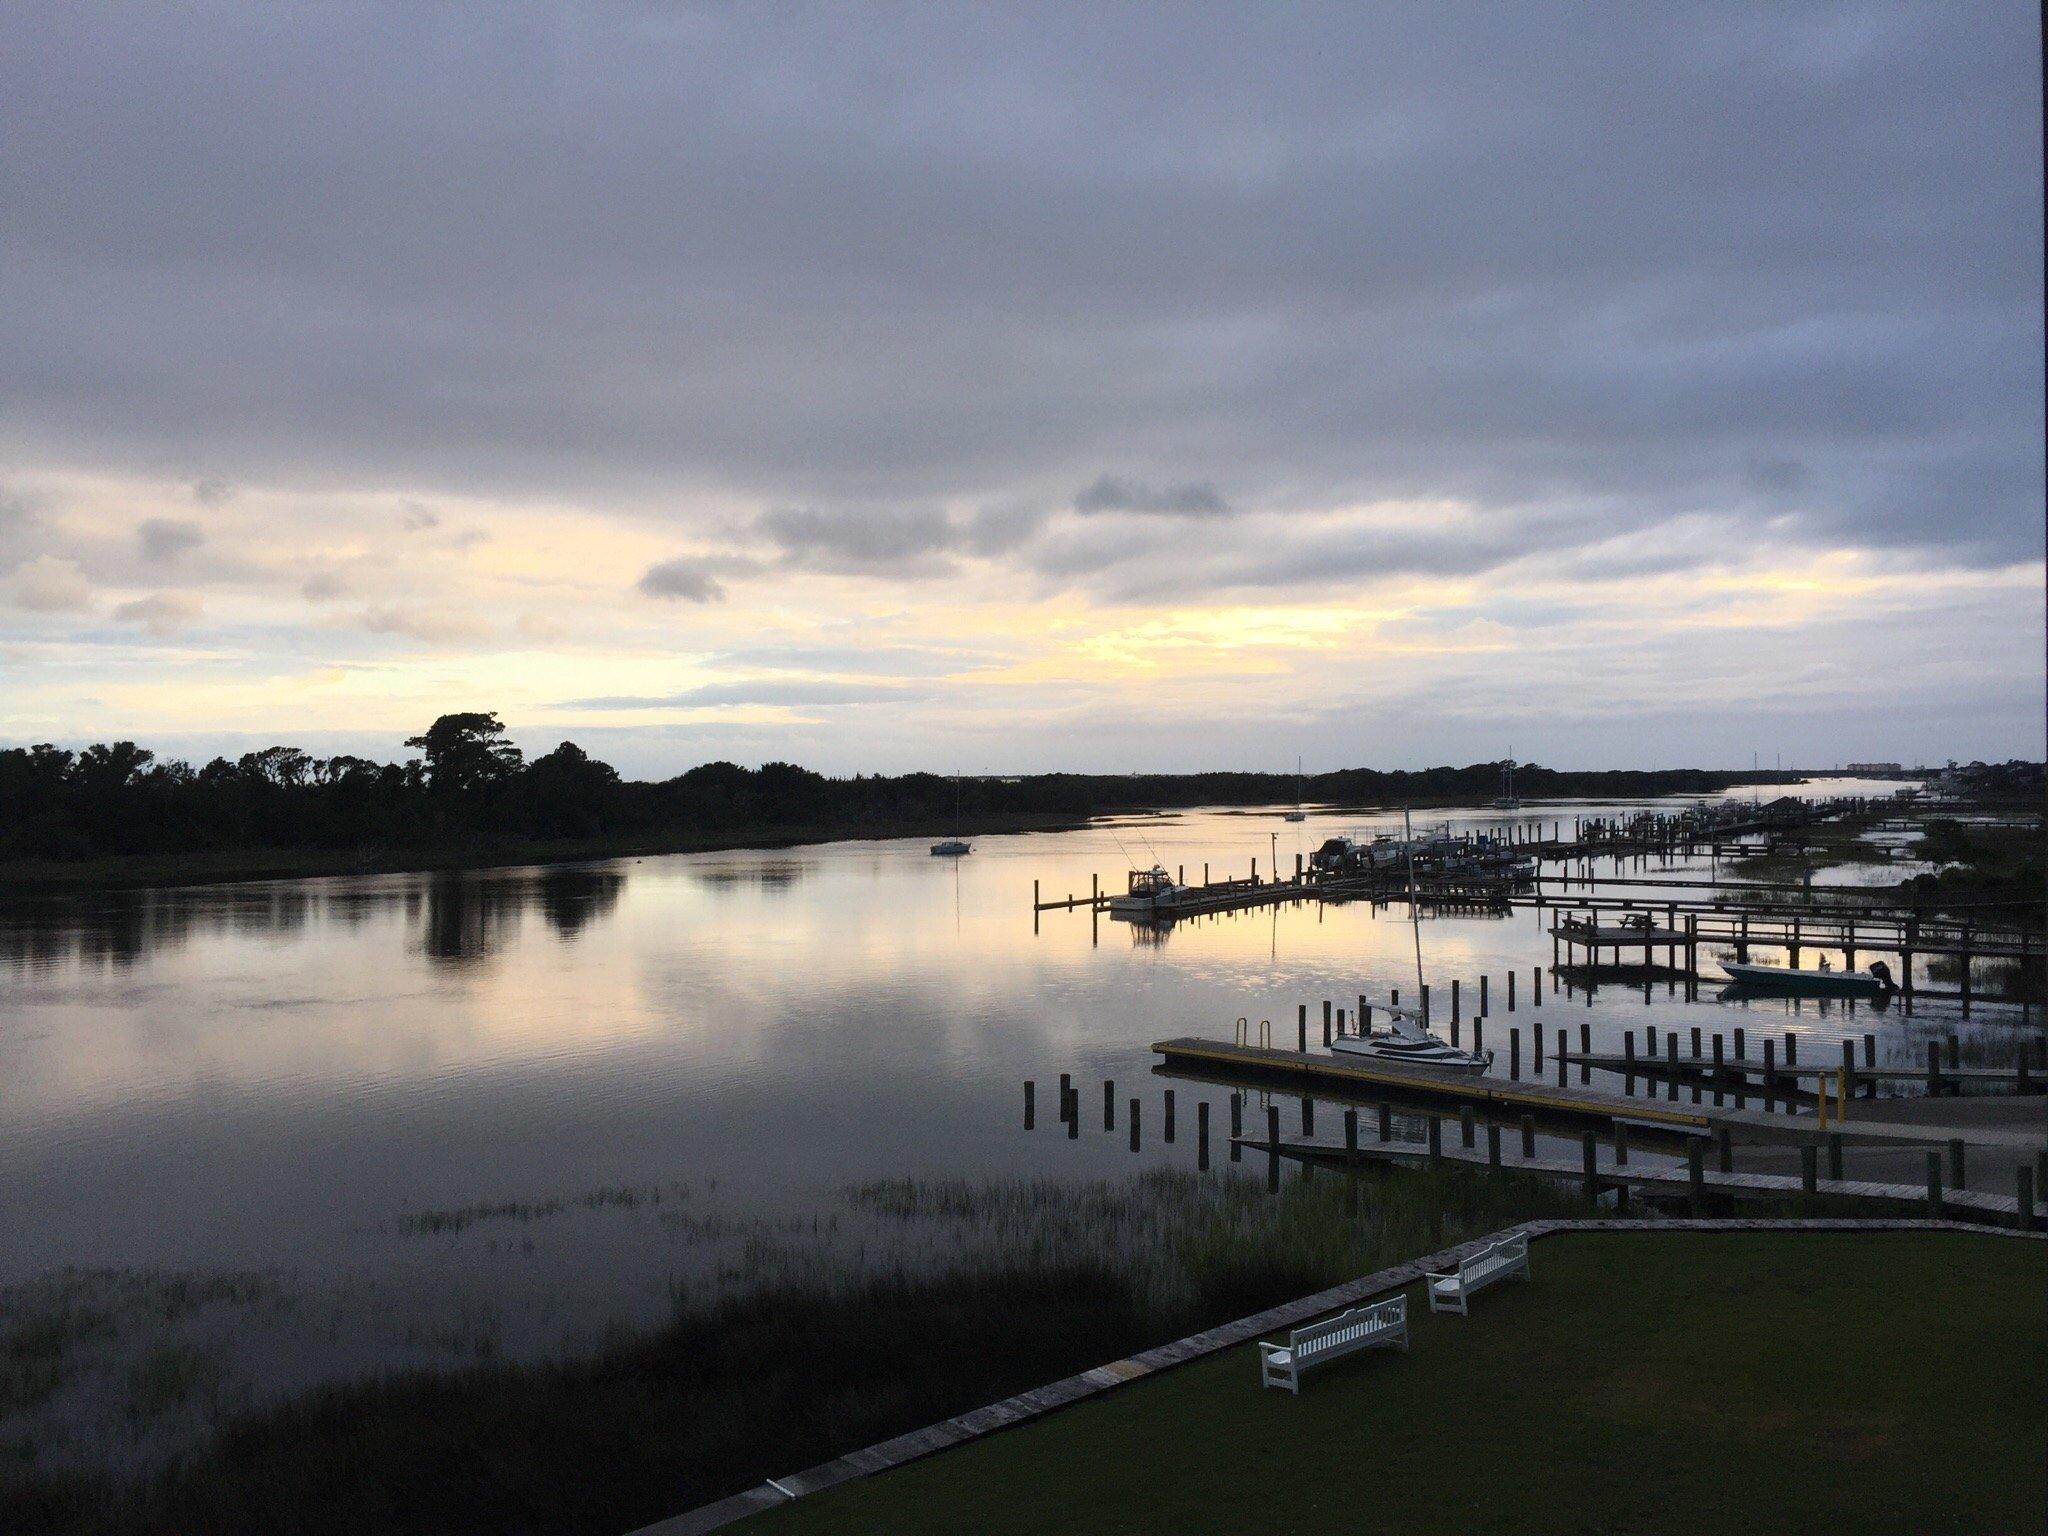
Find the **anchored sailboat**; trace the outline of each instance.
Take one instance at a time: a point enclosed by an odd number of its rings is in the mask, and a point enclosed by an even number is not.
[[[1502,762],[1502,788],[1500,796],[1492,803],[1495,809],[1520,809],[1521,803],[1514,790],[1514,770],[1516,765],[1510,748],[1510,755]]]
[[[1302,803],[1302,785],[1301,758],[1297,757],[1297,792],[1295,808],[1284,814],[1283,820],[1294,823],[1304,822],[1307,817]]]
[[[1424,1019],[1403,1011],[1390,1011],[1392,1029],[1336,1038],[1331,1043],[1333,1050],[1388,1061],[1395,1061],[1458,1074],[1475,1075],[1488,1071],[1493,1057],[1491,1052],[1477,1053],[1463,1051],[1431,1034]],[[1413,830],[1409,813],[1404,808],[1404,845],[1409,889],[1418,996],[1422,998],[1423,974],[1420,940],[1419,896],[1415,874]]]
[[[935,843],[930,846],[930,854],[934,856],[951,857],[965,856],[973,851],[970,843],[956,837]],[[956,808],[955,821],[957,830],[961,812],[961,796],[959,774],[954,774],[956,794]]]

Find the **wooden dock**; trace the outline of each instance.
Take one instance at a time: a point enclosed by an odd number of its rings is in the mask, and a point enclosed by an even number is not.
[[[1670,1196],[1787,1199],[1830,1197],[1912,1208],[1930,1205],[1930,1190],[1925,1186],[1816,1177],[1810,1184],[1803,1176],[1736,1172],[1701,1168],[1696,1182],[1691,1167],[1621,1163],[1610,1160],[1591,1164],[1593,1190],[1630,1189]],[[1355,1147],[1299,1137],[1274,1140],[1240,1135],[1232,1143],[1245,1150],[1321,1165],[1363,1164],[1369,1162],[1426,1163],[1434,1160],[1546,1175],[1584,1183],[1589,1175],[1586,1160],[1518,1156],[1496,1151],[1490,1137],[1488,1149],[1440,1146],[1435,1150],[1404,1144],[1364,1142]],[[1937,1199],[1941,1209],[2013,1226],[2020,1223],[2019,1197],[1966,1189],[1939,1189]]]
[[[1844,1076],[1851,1094],[1857,1086],[1878,1083],[1920,1083],[1937,1093],[1968,1085],[2009,1087],[2020,1093],[2048,1092],[2048,1077],[2028,1062],[2023,1051],[2014,1067],[1962,1067],[1941,1063],[1934,1051],[1926,1068],[1782,1062],[1746,1057],[1659,1056],[1606,1052],[1570,1052],[1563,1058],[1566,1064],[1662,1080],[1676,1074],[1681,1080],[1723,1085],[1742,1084],[1750,1092],[1761,1091],[1749,1085],[1751,1079],[1796,1083],[1825,1081],[1831,1085]]]
[[[1396,1066],[1370,1060],[1192,1038],[1158,1041],[1152,1047],[1168,1069],[1209,1069],[1228,1082],[1232,1076],[1281,1079],[1311,1097],[1376,1099],[1396,1095],[1425,1102],[1493,1111],[1496,1115],[1531,1113],[1548,1118],[1609,1124],[1618,1119],[1634,1125],[1667,1129],[1678,1135],[1708,1133],[1719,1123],[1780,1123],[1782,1119],[1757,1112],[1713,1110],[1700,1106],[1662,1104],[1587,1088],[1476,1076],[1462,1076]]]

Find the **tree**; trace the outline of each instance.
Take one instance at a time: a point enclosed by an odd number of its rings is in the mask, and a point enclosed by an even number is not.
[[[407,739],[406,745],[422,751],[428,783],[437,793],[466,794],[494,785],[518,769],[523,755],[519,748],[504,740],[505,728],[493,712],[447,714],[438,718],[423,735]]]

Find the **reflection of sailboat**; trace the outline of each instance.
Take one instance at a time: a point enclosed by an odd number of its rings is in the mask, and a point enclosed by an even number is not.
[[[1491,1065],[1492,1053],[1469,1053],[1430,1034],[1425,1021],[1402,1011],[1391,1012],[1392,1028],[1333,1039],[1332,1050],[1393,1062],[1401,1062],[1434,1070],[1469,1075],[1484,1073]],[[1404,808],[1404,833],[1412,927],[1414,936],[1418,997],[1423,983],[1420,937],[1419,897],[1415,878],[1413,830],[1408,811]]]
[[[930,853],[934,856],[959,857],[971,853],[972,849],[968,842],[955,837],[935,843],[930,846]],[[959,775],[955,773],[956,811],[955,818],[956,830],[959,822],[961,806]]]
[[[1302,804],[1302,786],[1301,759],[1297,757],[1297,792],[1295,809],[1284,814],[1283,821],[1298,823],[1306,821],[1306,814]]]

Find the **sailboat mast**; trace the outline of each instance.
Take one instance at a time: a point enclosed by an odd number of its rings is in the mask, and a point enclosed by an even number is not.
[[[1425,996],[1419,929],[1419,903],[1414,865],[1412,820],[1409,809],[1404,806],[1404,838],[1416,969],[1418,1010],[1422,1009]],[[1427,1019],[1424,1015],[1424,1028],[1427,1029]]]

